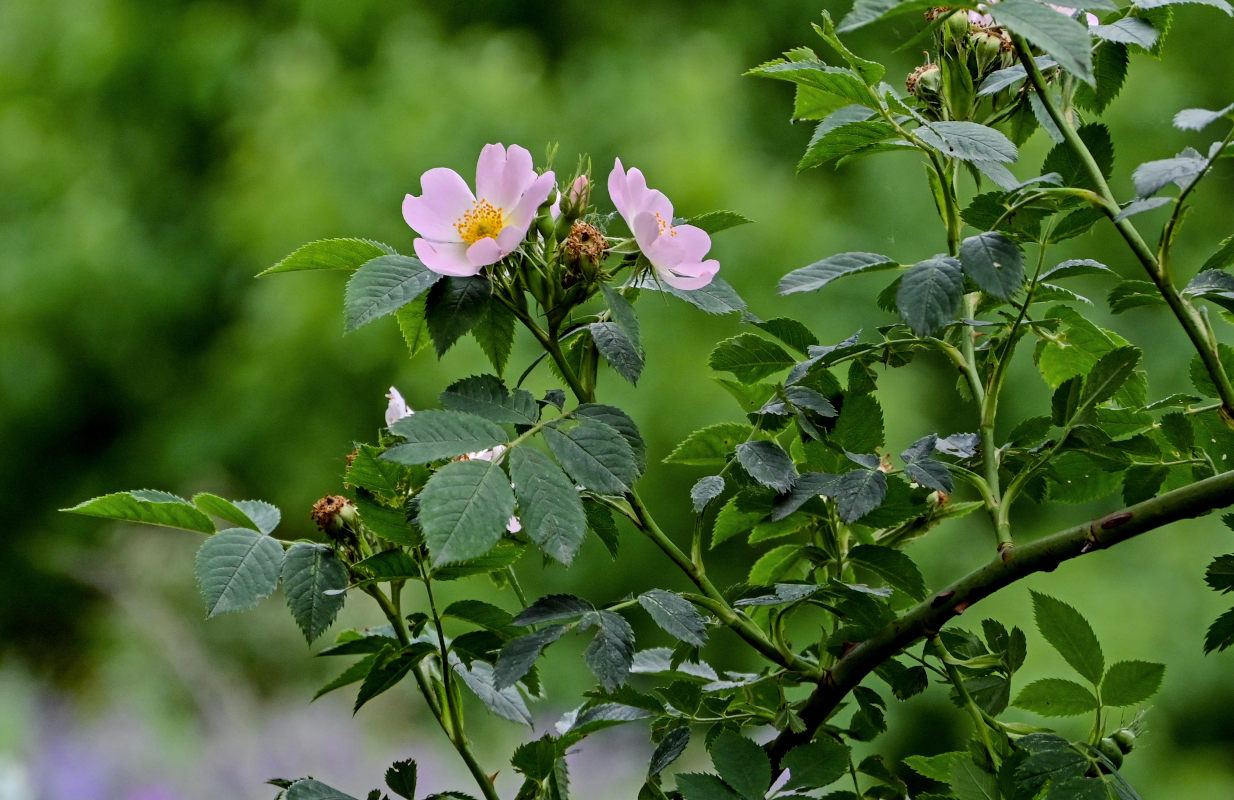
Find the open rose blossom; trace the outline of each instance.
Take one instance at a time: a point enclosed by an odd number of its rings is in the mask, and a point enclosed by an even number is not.
[[[546,200],[555,183],[552,171],[537,176],[529,151],[517,145],[488,144],[484,147],[478,159],[475,195],[457,172],[447,168],[433,168],[421,176],[422,196],[405,196],[402,209],[406,223],[421,236],[413,242],[416,254],[429,270],[449,276],[473,276],[513,252],[525,237],[538,209]]]
[[[631,230],[640,249],[654,267],[659,278],[675,288],[686,290],[698,289],[709,284],[719,269],[719,262],[713,259],[703,260],[711,245],[709,234],[693,225],[673,225],[673,205],[663,193],[648,188],[643,174],[635,167],[626,172],[620,160],[616,159],[614,168],[608,179],[609,194],[618,211]]]

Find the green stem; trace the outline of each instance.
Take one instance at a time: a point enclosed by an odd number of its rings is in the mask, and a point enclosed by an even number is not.
[[[828,671],[801,708],[800,715],[806,726],[802,732],[784,731],[767,747],[776,765],[792,747],[808,741],[853,688],[878,666],[914,642],[936,634],[944,624],[978,601],[1036,572],[1049,571],[1066,561],[1114,545],[1182,519],[1196,517],[1234,503],[1234,470],[1207,478],[1099,518],[1068,528],[1002,554],[904,613],[864,641],[849,649]]]
[[[1220,360],[1216,341],[1206,335],[1202,318],[1195,308],[1180,295],[1164,265],[1157,257],[1128,218],[1118,219],[1120,208],[1096,160],[1068,118],[1058,107],[1050,93],[1028,45],[1022,37],[1012,34],[1019,58],[1049,115],[1062,134],[1066,143],[1082,163],[1102,202],[1102,207],[1135,256],[1140,262],[1196,350],[1215,385],[1223,405],[1222,413],[1227,422],[1234,418],[1234,388]]]
[[[947,649],[938,636],[932,636],[927,639],[927,643],[942,664],[948,680],[955,688],[973,722],[974,726],[991,761],[997,768],[1001,760],[989,737],[989,732],[982,709],[977,705],[967,688]]]

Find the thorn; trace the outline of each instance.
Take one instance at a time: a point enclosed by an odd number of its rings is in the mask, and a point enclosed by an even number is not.
[[[968,601],[964,601],[956,604],[953,610],[955,615],[960,615],[972,604]]]
[[[846,656],[855,648],[860,644],[860,642],[844,641],[842,644],[841,658]]]
[[[955,593],[953,590],[947,590],[936,595],[931,601],[931,607],[936,608],[940,607],[953,597]]]
[[[1133,518],[1133,513],[1124,511],[1110,515],[1100,522],[1101,529],[1108,530],[1121,526]]]

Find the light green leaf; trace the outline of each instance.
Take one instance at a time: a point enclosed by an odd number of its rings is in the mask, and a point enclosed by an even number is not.
[[[1014,701],[1014,706],[1048,717],[1060,717],[1075,716],[1093,711],[1098,707],[1097,699],[1087,687],[1073,681],[1056,678],[1048,678],[1033,682],[1024,687]]]
[[[953,761],[950,777],[950,787],[957,800],[997,800],[1001,797],[996,778],[976,765],[971,758],[963,758]]]
[[[516,319],[513,313],[503,302],[490,302],[469,331],[497,373],[501,375],[512,351],[515,334]]]
[[[838,125],[831,124],[828,117],[818,125],[804,155],[797,164],[798,173],[837,159],[886,150],[911,149],[911,145],[902,139],[899,132],[893,126],[878,120],[845,121]]]
[[[691,218],[687,222],[711,234],[754,222],[738,212],[727,210],[718,210],[701,214]]]
[[[205,533],[214,533],[215,525],[207,514],[182,499],[163,493],[156,493],[149,490],[138,490],[130,492],[119,492],[94,498],[62,511],[69,513],[114,520],[163,526]]]
[[[668,463],[696,466],[723,467],[738,444],[746,441],[753,430],[751,426],[738,423],[721,423],[694,431],[684,440],[663,460]]]
[[[708,364],[712,369],[733,373],[742,383],[751,383],[793,365],[796,360],[778,345],[753,333],[745,333],[722,341],[714,348],[709,357]]]
[[[789,273],[780,280],[777,291],[781,294],[787,294],[817,290],[838,278],[860,273],[881,271],[898,267],[897,262],[880,254],[861,252],[850,252],[829,257]]]
[[[770,550],[758,559],[752,567],[747,578],[747,583],[751,585],[762,586],[772,585],[786,574],[799,558],[801,549],[799,545],[788,544],[778,546]]]
[[[474,559],[485,555],[498,543],[515,508],[515,497],[508,477],[498,464],[483,459],[450,463],[438,470],[427,483],[420,495],[419,520],[435,566]]]
[[[423,295],[414,301],[398,310],[395,314],[399,328],[409,353],[409,357],[413,358],[430,345],[432,340],[427,323],[427,295]]]
[[[916,755],[904,759],[904,763],[920,775],[941,783],[950,783],[952,770],[955,763],[962,759],[971,760],[971,756],[965,752],[947,752],[928,757]]]
[[[1141,661],[1123,661],[1112,664],[1101,682],[1101,700],[1104,705],[1119,707],[1130,706],[1145,701],[1154,695],[1160,687],[1165,669],[1165,664]]]
[[[443,276],[430,270],[416,258],[400,255],[384,255],[373,259],[357,269],[348,282],[345,294],[345,332],[351,332],[373,320],[395,312],[429,290]]]
[[[327,590],[342,590],[348,586],[347,567],[336,557],[330,546],[306,542],[297,542],[288,549],[283,560],[281,575],[286,600],[294,618],[310,644],[319,637],[334,620],[344,603],[345,595],[341,593],[327,594]]]
[[[578,552],[586,533],[587,521],[577,489],[556,464],[542,452],[521,445],[510,452],[510,472],[521,511],[520,518],[525,532],[547,555],[568,566]]]
[[[925,584],[919,569],[909,556],[901,551],[882,546],[862,544],[851,549],[848,558],[852,562],[873,572],[882,578],[888,585],[901,590],[914,599],[920,600],[925,598]]]
[[[415,465],[489,449],[508,440],[507,434],[499,425],[475,415],[457,411],[439,410],[427,410],[400,419],[390,426],[391,432],[406,439],[406,443],[389,449],[380,457],[397,463]]]
[[[195,572],[208,618],[224,612],[244,610],[255,606],[259,600],[269,596],[277,587],[284,555],[282,546],[272,538],[252,530],[235,528],[222,531],[207,539],[198,550],[195,561]]]
[[[539,418],[539,408],[533,396],[525,390],[517,389],[511,394],[500,379],[492,375],[479,375],[462,379],[450,385],[439,397],[441,404],[445,409],[477,415],[494,422],[533,426]]]
[[[355,458],[347,470],[344,482],[346,486],[364,489],[375,494],[390,495],[398,494],[402,467],[394,462],[380,458],[382,450],[369,445],[361,445],[357,449]]]
[[[1064,658],[1073,668],[1094,685],[1099,684],[1104,674],[1104,659],[1100,645],[1089,623],[1074,607],[1047,595],[1032,590],[1032,599],[1037,626],[1042,635]]]
[[[278,263],[258,274],[259,277],[280,272],[304,270],[337,269],[354,270],[371,260],[386,255],[394,255],[396,251],[387,245],[370,240],[353,238],[337,238],[320,240],[303,245]]]
[[[258,524],[233,503],[213,494],[207,493],[200,493],[193,496],[192,501],[198,508],[237,527],[260,530]]]

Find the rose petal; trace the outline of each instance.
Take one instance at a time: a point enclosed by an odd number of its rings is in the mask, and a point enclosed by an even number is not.
[[[673,287],[684,290],[693,290],[708,285],[712,280],[718,271],[720,266],[718,260],[712,259],[702,262],[688,262],[679,264],[672,270],[658,270],[657,272],[660,278]]]
[[[417,238],[413,244],[417,255],[428,269],[442,275],[461,277],[477,275],[481,268],[468,260],[466,245],[462,242],[432,242],[423,238]]]
[[[385,416],[385,420],[388,427],[398,420],[414,414],[414,411],[409,407],[401,394],[396,387],[391,386],[389,393],[385,395],[389,400]]]
[[[489,236],[477,240],[466,249],[465,256],[467,260],[474,268],[473,274],[478,273],[482,267],[495,263],[503,257],[498,240]]]
[[[505,225],[521,229],[519,240],[525,235],[539,207],[544,204],[555,185],[555,176],[553,171],[548,171],[538,177],[526,187],[518,201],[505,211],[504,218]]]
[[[474,206],[475,199],[465,182],[456,172],[447,168],[434,168],[424,173],[421,179],[423,194],[410,204],[413,217],[407,218],[408,200],[404,199],[404,216],[409,225],[423,236],[439,241],[458,241],[459,237],[454,225],[462,214]],[[426,225],[423,230],[417,225]]]
[[[686,224],[672,227],[671,237],[681,249],[683,261],[694,261],[701,260],[711,248],[711,241],[709,233],[695,226]]]

